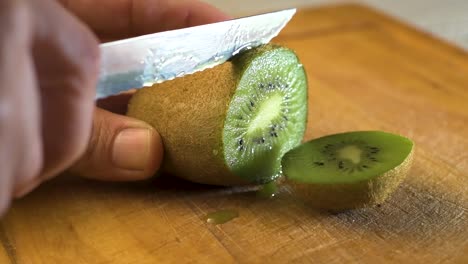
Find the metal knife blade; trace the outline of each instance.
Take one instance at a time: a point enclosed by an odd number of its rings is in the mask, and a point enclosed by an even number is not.
[[[132,89],[139,88],[179,77],[219,65],[241,51],[267,43],[281,31],[295,13],[297,9],[288,9],[280,11],[210,24],[158,33],[122,40],[101,44],[101,62],[99,79],[97,89],[96,99],[100,99]]]

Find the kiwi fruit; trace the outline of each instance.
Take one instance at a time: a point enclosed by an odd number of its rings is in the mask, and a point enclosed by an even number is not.
[[[257,184],[269,182],[281,175],[281,158],[289,150],[301,143],[305,131],[307,119],[307,80],[305,72],[295,53],[288,48],[272,44],[268,44],[239,53],[229,61],[213,68],[141,89],[133,95],[129,103],[127,115],[147,122],[157,129],[162,138],[165,149],[165,156],[161,170],[194,182],[215,185],[230,185]]]
[[[282,164],[285,181],[292,188],[293,193],[304,199],[307,204],[317,208],[333,210],[342,210],[379,205],[383,203],[395,190],[405,177],[411,167],[413,155],[413,142],[405,137],[381,131],[357,131],[331,135],[311,140],[302,144],[286,153],[282,160]]]

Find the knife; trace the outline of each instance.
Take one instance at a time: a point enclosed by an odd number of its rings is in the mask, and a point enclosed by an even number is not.
[[[146,35],[107,43],[101,44],[101,62],[96,99],[100,99],[132,89],[136,89],[169,80],[219,65],[240,52],[269,42],[272,38],[276,36],[289,21],[295,13],[297,9],[287,9],[285,10],[198,26]]]

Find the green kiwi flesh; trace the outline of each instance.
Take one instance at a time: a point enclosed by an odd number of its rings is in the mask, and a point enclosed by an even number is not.
[[[414,144],[410,139],[397,135],[380,131],[357,131],[326,136],[306,142],[286,153],[282,160],[283,172],[286,178],[286,182],[291,186],[296,194],[306,199],[308,204],[318,208],[336,210],[349,209],[370,206],[383,203],[396,189],[406,176],[412,164],[413,149]]]
[[[233,59],[219,66],[139,90],[130,100],[127,115],[147,122],[157,129],[162,138],[165,150],[165,155],[162,170],[188,180],[200,183],[218,185],[233,185],[269,182],[281,175],[281,158],[289,150],[301,143],[306,128],[307,110],[307,82],[305,72],[295,53],[285,47],[269,44],[237,54]]]
[[[281,158],[289,150],[301,143],[306,128],[307,110],[307,84],[305,72],[294,53],[288,49],[276,46],[266,46],[261,49],[254,50],[233,59],[233,63],[237,66],[241,76],[237,84],[237,88],[229,106],[223,132],[224,155],[228,166],[235,174],[245,178],[253,178],[256,183],[264,183],[281,176]]]

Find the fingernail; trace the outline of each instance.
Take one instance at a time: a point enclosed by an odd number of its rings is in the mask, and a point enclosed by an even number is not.
[[[119,132],[114,141],[112,153],[112,159],[114,166],[122,169],[133,170],[144,170],[148,166],[150,159],[151,147],[152,141],[151,130],[147,128],[128,128]]]

